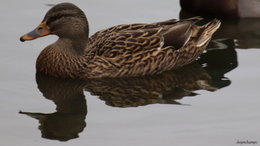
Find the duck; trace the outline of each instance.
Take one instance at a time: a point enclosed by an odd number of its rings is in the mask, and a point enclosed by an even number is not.
[[[115,26],[96,32],[89,38],[89,27],[87,17],[81,9],[72,3],[60,3],[55,5],[47,12],[42,21],[34,30],[20,37],[20,41],[24,42],[48,35],[58,35],[57,41],[43,49],[39,55],[36,62],[36,71],[48,75],[61,78],[79,79],[131,77],[159,74],[166,71],[176,69],[186,65],[194,61],[203,53],[211,39],[213,34],[220,26],[221,22],[217,19],[213,19],[201,25],[198,24],[204,19],[199,16],[181,20],[172,19],[158,22],[150,23],[123,24]]]

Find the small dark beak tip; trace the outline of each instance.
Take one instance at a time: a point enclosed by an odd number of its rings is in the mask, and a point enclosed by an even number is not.
[[[20,41],[23,42],[25,41],[22,36],[21,38],[20,36]]]

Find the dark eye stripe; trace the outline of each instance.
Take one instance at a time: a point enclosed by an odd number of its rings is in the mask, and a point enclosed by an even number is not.
[[[52,16],[47,20],[46,25],[47,23],[47,25],[62,18],[69,17],[76,17],[76,15],[74,14],[60,14]]]

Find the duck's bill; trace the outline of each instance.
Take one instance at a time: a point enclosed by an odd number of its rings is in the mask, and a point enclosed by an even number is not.
[[[41,23],[37,28],[30,32],[22,36],[21,35],[20,41],[24,42],[25,41],[30,40],[34,40],[34,39],[48,35],[51,33],[49,29],[48,28],[45,23]]]

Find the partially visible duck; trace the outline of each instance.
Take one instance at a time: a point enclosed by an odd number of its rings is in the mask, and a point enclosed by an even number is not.
[[[209,16],[213,17],[228,18],[260,18],[260,8],[259,10],[260,5],[260,1],[258,0],[180,0],[180,2],[182,9],[190,12],[196,15]]]
[[[49,10],[41,23],[37,28],[21,37],[20,41],[31,40],[51,34],[57,35],[59,38],[56,42],[46,47],[40,54],[37,60],[36,65],[37,72],[41,72],[53,76],[64,78],[80,78],[85,79],[89,78],[114,77],[121,77],[140,76],[160,73],[169,70],[181,67],[190,63],[196,59],[204,51],[210,40],[213,34],[220,27],[220,21],[215,19],[204,25],[197,25],[197,22],[201,21],[202,17],[195,17],[178,21],[173,19],[165,21],[148,24],[134,24],[118,25],[98,32],[89,38],[89,29],[87,19],[83,11],[73,4],[69,3],[62,3],[56,5]]]

